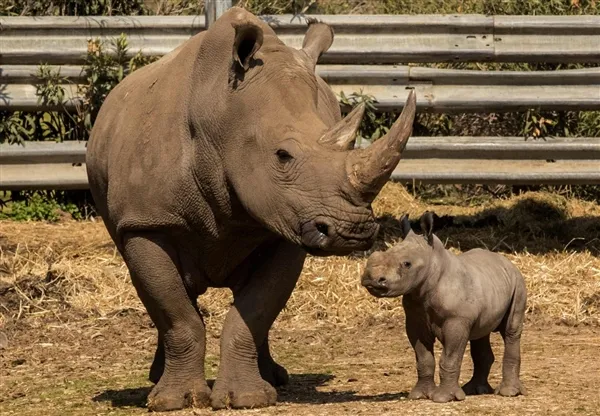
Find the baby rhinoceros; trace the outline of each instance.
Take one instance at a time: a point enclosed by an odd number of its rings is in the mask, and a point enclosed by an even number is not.
[[[443,244],[433,233],[433,214],[427,211],[420,220],[423,236],[412,232],[407,214],[401,219],[403,240],[386,252],[375,252],[369,258],[361,283],[373,295],[379,297],[395,297],[403,295],[407,335],[416,355],[418,380],[409,395],[410,399],[430,398],[435,402],[447,402],[453,400],[464,400],[465,395],[485,394],[494,392],[488,382],[488,377],[495,358],[490,345],[490,332],[501,332],[505,347],[502,370],[502,382],[495,392],[503,396],[514,396],[527,393],[520,380],[520,340],[527,296],[524,280],[518,269],[503,256],[486,250],[475,249],[456,255],[445,249]],[[458,383],[462,359],[469,340],[474,369],[472,379],[461,388]],[[435,367],[434,344],[436,337],[443,345],[440,364],[440,385],[436,388],[434,380]]]

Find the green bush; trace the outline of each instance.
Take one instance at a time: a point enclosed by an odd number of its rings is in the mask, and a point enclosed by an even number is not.
[[[0,0],[0,15],[51,16],[69,16],[116,15],[138,15],[147,13],[143,0]]]
[[[57,197],[51,193],[27,192],[10,195],[17,200],[4,201],[2,211],[0,211],[0,219],[8,219],[20,221],[41,220],[54,222],[58,220],[63,216],[67,216],[74,219],[82,219],[83,215],[82,211],[78,205],[72,202],[59,201]]]

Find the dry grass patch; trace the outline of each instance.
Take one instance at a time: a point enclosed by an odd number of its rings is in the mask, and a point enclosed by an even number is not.
[[[374,208],[382,223],[381,239],[375,247],[380,250],[398,239],[398,218],[407,211],[414,220],[429,208],[441,216],[451,216],[447,227],[436,232],[449,248],[457,252],[475,247],[485,247],[502,252],[520,268],[526,279],[529,292],[529,316],[570,324],[600,324],[600,208],[595,204],[543,193],[529,193],[507,200],[490,201],[477,206],[436,205],[428,204],[406,192],[404,187],[390,182],[375,202]],[[64,322],[108,317],[127,311],[144,311],[130,282],[127,270],[101,222],[81,222],[67,221],[60,224],[0,222],[0,326],[11,325],[25,318],[41,318]],[[376,319],[402,319],[401,305],[399,299],[375,299],[359,286],[359,279],[368,253],[358,253],[350,257],[308,258],[298,286],[278,320],[282,323],[315,325],[326,324],[357,325]],[[228,290],[212,289],[199,300],[210,328],[219,326],[232,299]]]

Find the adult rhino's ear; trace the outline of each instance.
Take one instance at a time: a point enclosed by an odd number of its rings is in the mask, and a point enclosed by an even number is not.
[[[245,20],[247,21],[236,21],[232,23],[235,33],[233,48],[233,60],[239,67],[245,71],[249,69],[252,58],[262,45],[263,41],[263,32],[261,27],[254,22]]]
[[[409,219],[409,214],[404,214],[400,221],[401,227],[402,239],[405,239],[412,230]]]
[[[426,211],[422,216],[420,220],[420,224],[423,234],[427,241],[430,246],[433,246],[434,241],[433,234],[434,219],[434,215],[431,211]]]
[[[314,67],[315,67],[320,56],[330,48],[334,39],[334,32],[332,27],[327,24],[318,21],[314,19],[307,19],[309,26],[305,36],[301,50],[306,53]]]

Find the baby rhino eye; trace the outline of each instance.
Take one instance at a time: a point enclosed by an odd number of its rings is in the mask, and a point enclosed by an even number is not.
[[[407,268],[407,269],[411,267],[411,263],[407,261],[403,261],[405,262],[402,262],[403,267]]]

